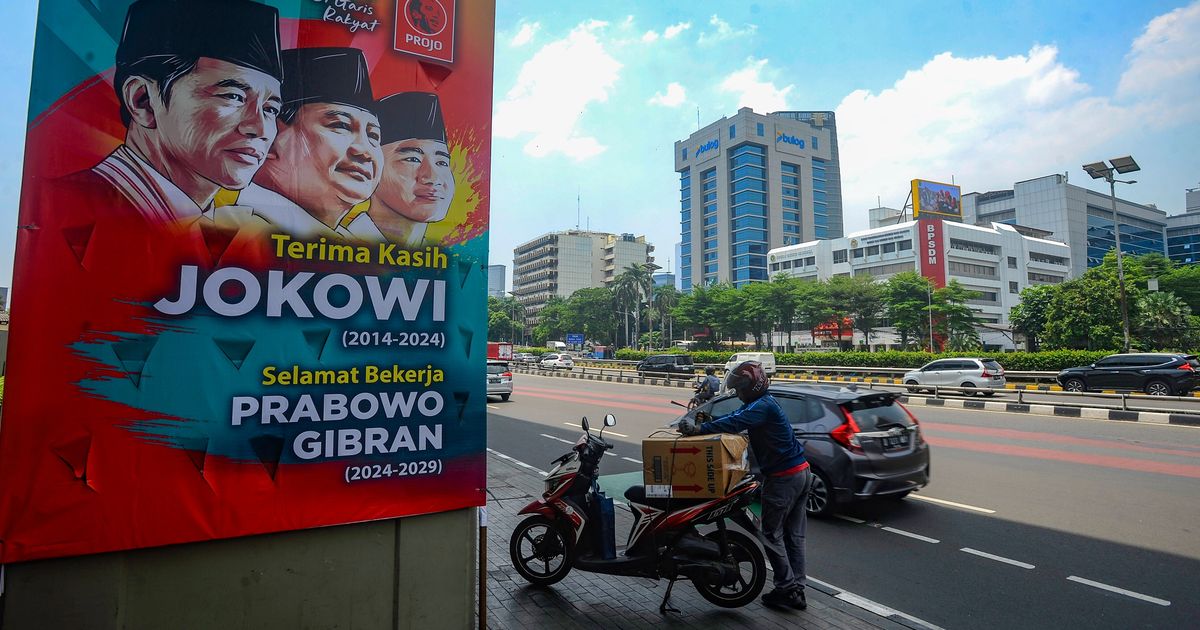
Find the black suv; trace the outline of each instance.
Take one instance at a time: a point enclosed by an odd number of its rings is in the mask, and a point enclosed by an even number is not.
[[[898,393],[829,386],[793,384],[772,384],[768,391],[778,402],[804,446],[805,456],[815,476],[806,507],[810,514],[821,516],[832,514],[839,504],[878,497],[903,498],[913,491],[927,485],[930,478],[930,454],[916,418],[897,401]],[[717,418],[735,410],[742,404],[734,394],[720,397],[689,411],[688,416],[702,410]]]
[[[1077,392],[1107,390],[1142,391],[1153,396],[1185,395],[1200,384],[1200,363],[1195,355],[1167,353],[1149,354],[1120,354],[1110,355],[1088,366],[1073,367],[1061,371],[1055,379],[1067,391]]]
[[[636,369],[639,375],[680,375],[691,377],[696,373],[692,356],[684,354],[664,354],[649,356],[637,364]]]

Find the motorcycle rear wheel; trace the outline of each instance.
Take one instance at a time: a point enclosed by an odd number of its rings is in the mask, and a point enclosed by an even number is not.
[[[739,577],[736,583],[731,585],[719,584],[709,584],[693,581],[697,590],[706,600],[720,607],[735,608],[743,606],[753,601],[761,592],[765,586],[766,565],[763,553],[752,538],[738,531],[727,530],[725,535],[727,544],[725,555],[732,557],[738,569]],[[720,539],[719,531],[707,534],[706,539],[719,543]]]
[[[540,515],[534,515],[522,521],[514,530],[510,539],[510,557],[519,574],[531,584],[546,586],[559,582],[568,574],[572,566],[569,539],[563,529],[558,523]]]

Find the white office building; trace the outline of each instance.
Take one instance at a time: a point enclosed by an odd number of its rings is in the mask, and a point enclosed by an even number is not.
[[[632,263],[648,264],[653,262],[654,246],[646,242],[645,237],[631,234],[615,234],[582,230],[570,230],[545,234],[518,246],[514,251],[513,291],[525,308],[526,324],[532,326],[538,323],[538,314],[551,296],[568,297],[579,289],[609,286]]]
[[[1011,225],[999,224],[983,227],[953,222],[923,219],[853,233],[843,238],[813,241],[771,250],[768,255],[771,277],[784,274],[802,278],[826,280],[836,276],[870,276],[880,282],[904,271],[916,271],[941,286],[952,280],[981,295],[969,303],[984,323],[979,332],[987,349],[1014,349],[1008,316],[1010,309],[1020,302],[1020,291],[1030,285],[1061,283],[1071,276],[1071,252],[1065,243],[1024,235]],[[881,328],[871,338],[872,348],[898,347],[899,339],[892,328]],[[812,339],[808,331],[793,331],[793,344],[816,346],[835,344],[836,340],[828,338]],[[782,350],[787,338],[777,334],[773,343]],[[855,332],[854,345],[864,344],[861,332]]]

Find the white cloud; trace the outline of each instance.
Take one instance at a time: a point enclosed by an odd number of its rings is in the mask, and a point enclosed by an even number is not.
[[[702,45],[712,44],[743,36],[752,35],[756,32],[757,28],[755,25],[747,25],[741,30],[734,29],[729,23],[721,19],[717,15],[713,15],[709,20],[709,24],[716,28],[713,31],[701,33],[698,39],[698,43]]]
[[[794,86],[778,87],[771,81],[765,80],[760,76],[768,63],[767,59],[757,60],[751,58],[743,69],[736,71],[729,75],[719,84],[718,90],[737,94],[737,107],[752,107],[756,112],[763,113],[787,109],[787,96],[792,91]]]
[[[668,27],[664,30],[663,37],[667,39],[671,39],[677,36],[691,27],[691,22],[683,22]]]
[[[1118,83],[1117,96],[1123,99],[1154,101],[1158,110],[1153,119],[1157,125],[1180,122],[1200,117],[1200,110],[1195,104],[1200,97],[1200,2],[1194,2],[1187,7],[1179,8],[1151,20],[1143,32],[1133,43],[1127,58],[1129,64]]]
[[[514,47],[519,47],[529,43],[533,39],[540,27],[540,23],[535,22],[531,23],[526,22],[521,24],[519,31],[510,41],[510,45]]]
[[[515,84],[496,106],[493,121],[493,134],[501,139],[532,135],[524,147],[525,153],[539,158],[558,152],[577,160],[584,160],[605,151],[605,146],[579,129],[579,122],[590,105],[607,100],[611,89],[618,79],[622,65],[608,53],[598,35],[608,25],[604,22],[593,20],[575,27],[565,38],[546,44],[522,66]]]
[[[654,105],[661,105],[665,107],[677,107],[685,101],[686,95],[684,88],[679,83],[671,82],[667,87],[666,93],[656,93],[647,103]]]
[[[661,35],[653,30],[649,30],[642,35],[642,41],[646,43],[653,43],[661,38],[668,39],[673,39],[691,27],[691,22],[682,22],[667,27]]]
[[[1027,54],[1002,58],[990,57],[962,58],[946,52],[936,56],[919,69],[907,72],[895,85],[876,94],[862,89],[847,95],[836,109],[846,217],[858,215],[863,208],[874,207],[876,194],[888,195],[883,204],[897,207],[903,200],[895,197],[912,177],[949,181],[952,177],[968,191],[1004,187],[1035,174],[1060,172],[1065,165],[1079,164],[1098,147],[1117,136],[1141,114],[1140,109],[1115,106],[1106,98],[1089,95],[1089,86],[1080,82],[1078,73],[1059,62],[1056,48],[1037,46]]]

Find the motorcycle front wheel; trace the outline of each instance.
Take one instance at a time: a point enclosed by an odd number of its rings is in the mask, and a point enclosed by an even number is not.
[[[524,520],[516,527],[510,539],[510,557],[519,574],[529,582],[536,585],[547,586],[559,582],[569,573],[571,567],[568,537],[561,527],[552,520],[540,515],[534,515]]]
[[[725,556],[731,559],[737,570],[736,579],[728,583],[708,584],[694,581],[695,587],[704,598],[715,605],[727,608],[737,608],[752,602],[761,592],[765,586],[766,568],[765,559],[761,550],[749,536],[737,531],[727,530]],[[719,531],[707,534],[706,539],[719,543],[720,539]]]

